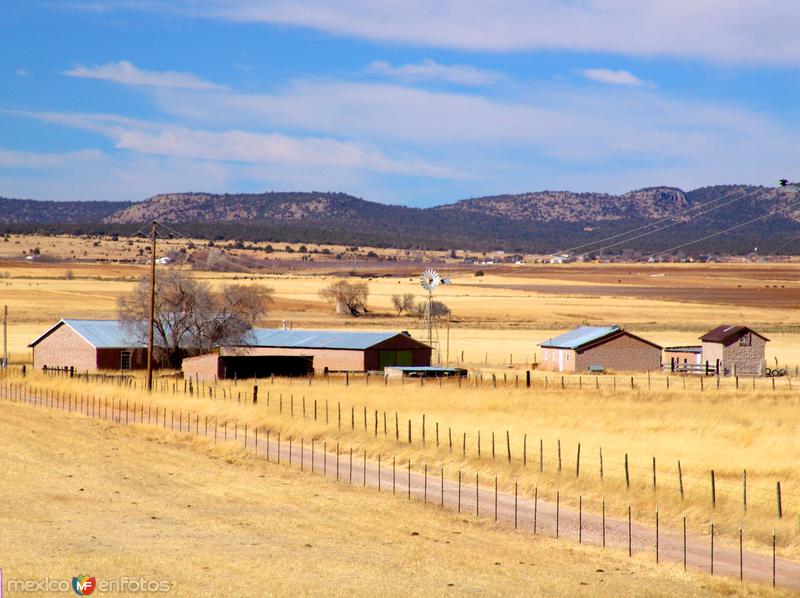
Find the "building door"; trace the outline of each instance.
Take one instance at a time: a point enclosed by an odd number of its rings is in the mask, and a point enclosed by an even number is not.
[[[560,350],[558,350],[558,371],[563,371],[563,352]]]
[[[382,371],[385,367],[402,366],[413,366],[412,350],[380,350],[380,368]]]
[[[408,350],[398,350],[396,357],[396,365],[401,366],[413,366],[412,351]]]
[[[382,370],[386,367],[391,367],[397,365],[396,360],[396,352],[389,350],[381,350],[379,357],[380,370]]]
[[[132,357],[131,351],[127,351],[123,350],[120,355],[120,370],[131,370],[131,355]]]

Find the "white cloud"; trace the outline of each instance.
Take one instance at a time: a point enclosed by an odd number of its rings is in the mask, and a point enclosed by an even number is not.
[[[713,61],[773,64],[800,64],[800,46],[796,39],[796,28],[786,24],[800,22],[800,4],[794,0],[731,1],[727,0],[589,0],[572,1],[550,0],[439,0],[435,2],[428,0],[343,0],[333,3],[327,0],[151,0],[146,3],[130,0],[117,5],[193,16],[314,28],[331,34],[424,46],[496,51],[535,50],[564,50],[609,52],[629,55],[690,57]]]
[[[102,80],[116,82],[124,85],[179,89],[206,90],[222,89],[223,87],[202,79],[191,73],[172,71],[154,71],[141,69],[127,61],[122,61],[98,66],[90,67],[79,65],[70,70],[63,72],[63,74],[72,77]]]
[[[299,165],[306,167],[330,167],[386,173],[439,177],[463,176],[457,172],[416,160],[392,159],[372,145],[321,137],[294,137],[278,133],[264,133],[239,130],[209,131],[132,119],[115,115],[4,111],[4,113],[30,117],[39,120],[95,132],[111,140],[117,148],[144,154],[227,162]]]
[[[396,66],[384,61],[375,61],[368,65],[367,72],[408,81],[442,81],[459,85],[476,86],[481,86],[495,83],[503,78],[502,73],[462,64],[450,65],[441,64],[431,59],[425,59],[421,63],[400,65]]]
[[[20,77],[27,77],[31,74],[30,73],[27,69],[23,68],[18,68],[15,70],[15,74]]]
[[[616,70],[601,68],[594,68],[592,69],[586,69],[580,72],[586,79],[597,82],[616,85],[637,86],[641,86],[645,83],[627,70]]]
[[[763,173],[773,171],[793,150],[794,141],[783,127],[771,118],[727,103],[668,98],[643,85],[632,92],[614,85],[592,90],[560,84],[520,91],[516,99],[499,99],[479,94],[424,90],[403,85],[300,80],[273,94],[246,94],[229,91],[204,94],[201,102],[189,92],[157,92],[158,106],[172,115],[209,126],[240,127],[251,125],[289,127],[318,135],[353,138],[380,148],[399,148],[417,157],[436,156],[436,161],[455,170],[469,172],[486,182],[494,180],[495,190],[508,188],[512,177],[532,182],[531,189],[562,182],[595,176],[598,181],[616,180],[615,190],[627,190],[631,181],[647,182],[630,173],[646,173],[655,180],[682,186],[732,180],[760,181]]]

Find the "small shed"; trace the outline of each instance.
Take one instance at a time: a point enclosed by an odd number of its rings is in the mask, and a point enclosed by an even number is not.
[[[34,369],[53,368],[74,368],[81,371],[94,370],[124,370],[145,368],[147,361],[147,349],[119,320],[100,320],[62,319],[31,342],[28,346],[32,348]]]
[[[661,346],[632,334],[617,326],[581,326],[573,330],[540,343],[543,355],[538,368],[547,371],[572,372],[591,371],[640,371],[661,370]]]
[[[701,337],[702,347],[702,359],[703,363],[709,362],[710,366],[718,368],[719,373],[723,375],[758,376],[764,375],[766,367],[765,348],[769,339],[746,326],[724,324],[710,331]]]
[[[674,372],[695,373],[699,373],[702,369],[703,364],[702,357],[702,346],[699,345],[695,346],[680,346],[666,347],[664,350],[664,357],[665,367],[668,362],[670,371]]]

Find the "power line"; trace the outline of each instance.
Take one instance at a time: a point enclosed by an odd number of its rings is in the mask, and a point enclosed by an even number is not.
[[[783,210],[794,206],[800,204],[800,199],[789,204],[747,221],[710,234],[688,242],[677,245],[661,251],[655,252],[640,259],[647,259],[685,247],[732,231],[769,217],[778,213]]]
[[[652,222],[612,235],[596,240],[579,245],[557,251],[559,253],[570,252],[618,238],[659,224],[663,222],[686,216],[696,210],[707,208],[706,211],[696,215],[701,215],[743,199],[753,193],[759,190],[744,195],[722,205],[718,205],[711,208],[707,205],[701,204],[691,207],[682,213],[663,217]],[[790,167],[763,178],[758,183],[770,180],[787,173],[800,167],[800,162]],[[739,188],[712,201],[711,203],[720,202],[731,196],[741,192]],[[616,246],[615,244],[608,247]]]
[[[602,252],[608,249],[622,245],[627,243],[667,229],[682,223],[680,221],[676,221],[662,227],[657,228],[623,240],[615,243],[611,244],[592,250],[594,252]],[[697,218],[717,209],[721,208],[761,192],[761,187],[757,189],[724,203],[699,212],[692,217]],[[677,217],[684,217],[685,213],[674,216]]]

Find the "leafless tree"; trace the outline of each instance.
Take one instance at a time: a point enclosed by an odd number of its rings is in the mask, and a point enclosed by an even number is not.
[[[366,312],[366,303],[368,295],[368,285],[365,283],[342,281],[337,281],[322,289],[319,293],[320,297],[325,300],[334,302],[337,312],[352,315],[358,315]]]
[[[178,368],[184,356],[208,351],[215,346],[243,342],[256,321],[264,315],[272,294],[272,288],[240,285],[227,285],[218,293],[213,292],[208,284],[197,280],[177,268],[161,270],[156,279],[154,334],[154,347],[161,352],[172,367]],[[118,301],[119,314],[125,325],[139,341],[146,343],[148,336],[150,277],[143,277],[130,295],[121,297]]]
[[[451,314],[451,310],[442,302],[434,300],[431,303],[431,317],[435,319],[440,318],[445,318]],[[427,301],[422,301],[415,304],[413,309],[416,316],[421,319],[426,319],[428,314],[428,305]]]
[[[408,293],[403,295],[396,294],[391,296],[391,301],[394,308],[397,312],[398,317],[404,312],[410,313],[414,307],[414,303],[415,299],[413,294]]]

